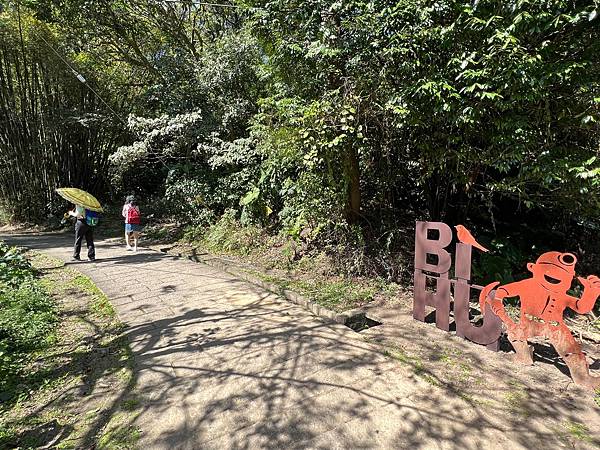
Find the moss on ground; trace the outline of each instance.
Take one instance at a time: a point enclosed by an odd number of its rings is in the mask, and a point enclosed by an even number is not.
[[[107,296],[86,276],[79,274],[72,280],[72,284],[87,294],[92,298],[91,309],[94,313],[106,318],[112,318],[116,316],[116,312],[110,302]]]

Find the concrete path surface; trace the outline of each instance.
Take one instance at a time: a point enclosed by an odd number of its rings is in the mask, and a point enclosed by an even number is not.
[[[208,266],[146,250],[136,253],[128,252],[115,240],[100,240],[97,244],[97,262],[75,263],[72,267],[89,276],[109,297],[125,323],[135,362],[135,390],[142,399],[143,409],[135,423],[142,431],[140,449],[196,449],[313,448],[317,449],[484,448],[527,448],[533,442],[511,438],[495,418],[459,399],[448,398],[404,366],[380,353],[360,335],[342,325],[327,323],[302,308],[283,301],[276,296]],[[13,234],[0,236],[11,244],[31,247],[67,261],[71,255],[71,234]]]

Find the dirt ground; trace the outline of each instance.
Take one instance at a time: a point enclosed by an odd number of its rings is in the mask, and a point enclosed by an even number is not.
[[[368,315],[382,321],[384,325],[374,327],[362,332],[367,340],[383,346],[391,357],[412,368],[415,375],[430,383],[433,391],[440,391],[450,397],[459,397],[472,408],[481,412],[481,421],[490,416],[501,419],[513,429],[522,431],[522,438],[525,445],[527,436],[535,431],[545,433],[559,438],[566,448],[600,448],[600,395],[579,387],[572,382],[567,368],[551,346],[543,341],[535,343],[534,366],[524,366],[512,361],[513,352],[508,342],[503,342],[498,353],[436,328],[435,323],[424,323],[412,319],[412,298],[405,296],[395,301],[369,305]],[[596,375],[600,377],[600,345],[584,341],[584,348]]]

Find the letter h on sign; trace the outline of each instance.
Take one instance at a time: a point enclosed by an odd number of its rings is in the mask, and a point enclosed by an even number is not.
[[[469,313],[469,300],[472,288],[481,291],[482,287],[470,284],[471,268],[471,245],[456,243],[455,279],[450,279],[449,274],[452,263],[451,255],[445,248],[449,246],[452,241],[452,229],[447,225],[440,222],[416,222],[413,318],[421,321],[425,321],[425,309],[427,305],[435,308],[436,326],[442,330],[449,331],[450,327],[450,312],[453,305],[457,335],[486,346],[490,349],[497,351],[501,332],[501,321],[491,310],[488,304],[484,322],[482,326],[475,326],[470,322]],[[428,291],[426,284],[428,278],[435,280],[435,291]],[[451,284],[453,284],[454,302],[451,297]],[[436,261],[428,261],[427,255],[431,255]],[[437,238],[430,235],[436,234]]]

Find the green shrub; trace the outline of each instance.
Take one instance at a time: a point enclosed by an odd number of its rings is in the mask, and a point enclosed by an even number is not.
[[[3,290],[3,286],[6,288],[13,288],[17,287],[22,283],[32,278],[35,271],[27,259],[23,256],[19,250],[14,247],[10,247],[0,241],[0,291]]]
[[[180,222],[189,223],[195,225],[206,225],[214,222],[216,220],[213,209],[213,187],[201,179],[190,177],[176,170],[172,170],[167,178],[165,184],[164,207],[165,212],[175,218]]]
[[[208,249],[217,253],[224,253],[244,255],[250,254],[252,250],[263,245],[265,241],[265,237],[263,229],[259,227],[248,225],[242,225],[236,218],[234,210],[228,210],[215,225],[211,226],[206,232],[202,238],[202,242]]]

